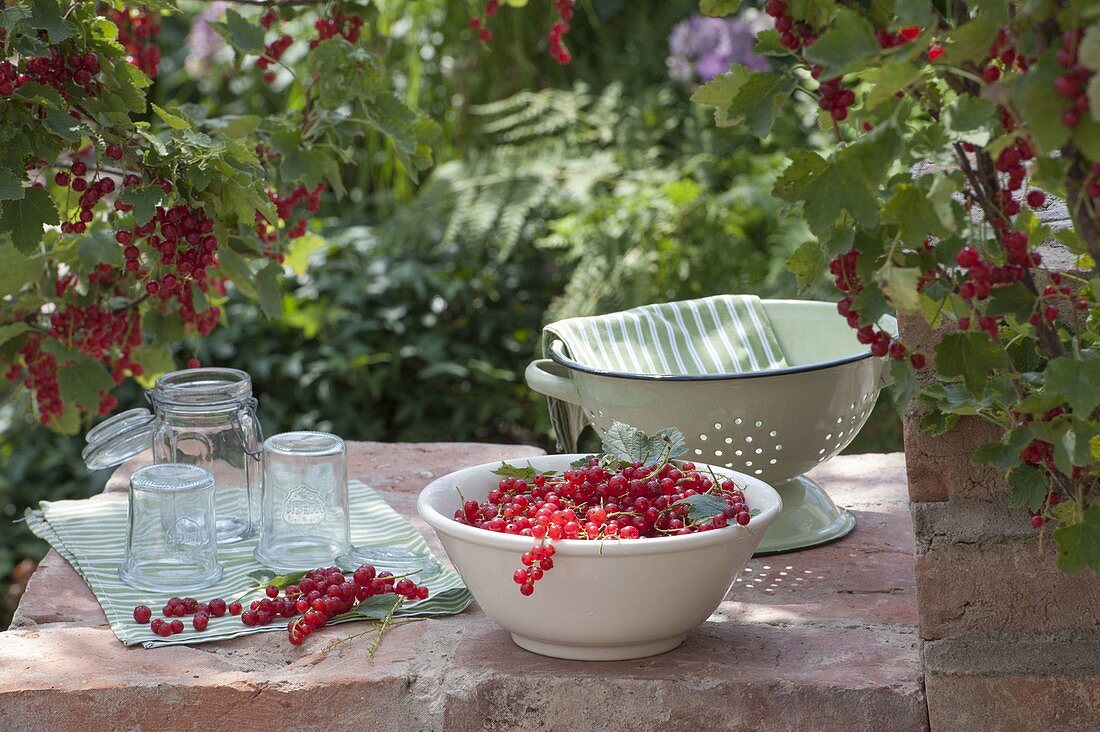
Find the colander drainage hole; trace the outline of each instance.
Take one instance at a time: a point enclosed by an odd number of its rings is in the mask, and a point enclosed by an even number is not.
[[[741,425],[743,421],[741,418],[736,418],[734,421],[736,425]]]
[[[742,456],[743,452],[740,450],[736,450],[735,449],[734,454],[739,457]]]
[[[704,452],[700,449],[695,449],[694,452],[696,455],[701,456],[703,453]]]
[[[747,443],[751,443],[753,440],[752,436],[746,436],[745,441]]]
[[[770,430],[769,436],[774,438],[775,437],[777,436],[777,432],[776,430],[772,430],[771,432]]]
[[[733,442],[733,438],[731,437],[726,437],[724,441],[725,441],[726,444],[732,444]]]
[[[759,469],[754,470],[754,472],[755,475],[761,475],[763,472],[763,470]]]
[[[722,424],[720,423],[716,423],[715,422],[714,427],[717,430],[721,430],[722,428]]]

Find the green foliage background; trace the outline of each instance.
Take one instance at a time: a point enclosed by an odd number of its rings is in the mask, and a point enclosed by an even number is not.
[[[369,138],[344,174],[351,194],[337,210],[323,211],[324,245],[316,236],[303,238],[292,259],[301,273],[287,278],[283,288],[284,316],[265,320],[257,305],[234,296],[227,305],[228,322],[197,347],[202,363],[233,365],[252,373],[267,433],[294,428],[329,429],[351,440],[473,440],[527,442],[553,449],[544,399],[524,385],[521,372],[537,352],[540,327],[557,317],[613,310],[653,301],[747,290],[766,296],[793,296],[797,286],[782,264],[807,237],[804,223],[769,194],[783,166],[782,150],[807,143],[801,119],[781,118],[768,146],[744,129],[715,129],[710,115],[689,100],[691,90],[666,81],[666,38],[673,24],[696,9],[695,1],[581,3],[570,45],[576,61],[563,69],[538,50],[551,19],[535,4],[521,12],[504,12],[491,48],[482,50],[470,36],[464,4],[441,2],[381,2],[378,13],[395,38],[385,63],[399,69],[405,100],[442,123],[437,168],[416,188],[397,168],[383,138]],[[84,496],[99,489],[107,474],[89,475],[79,458],[79,442],[17,422],[12,404],[0,410],[0,521],[12,521],[37,500]],[[153,95],[162,100],[199,103],[220,114],[263,114],[280,103],[269,88],[223,84],[217,57],[197,80],[184,70],[186,25],[168,22],[161,38],[166,57]],[[850,451],[900,450],[899,421],[884,401]],[[0,531],[0,578],[24,556],[39,557],[45,548],[17,523]],[[124,409],[142,402],[136,389],[120,396]]]

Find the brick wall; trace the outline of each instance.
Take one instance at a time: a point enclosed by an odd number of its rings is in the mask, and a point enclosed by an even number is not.
[[[977,418],[963,418],[949,434],[935,438],[919,433],[920,408],[914,404],[905,416],[905,446],[909,489],[916,539],[916,562],[919,614],[930,722],[932,730],[1100,730],[1100,577],[1090,572],[1072,576],[1056,570],[1051,537],[1041,543],[1024,510],[1008,506],[1009,489],[999,471],[970,465],[975,448],[998,437],[994,428]],[[919,319],[902,318],[900,324],[904,341],[930,354],[936,338]]]

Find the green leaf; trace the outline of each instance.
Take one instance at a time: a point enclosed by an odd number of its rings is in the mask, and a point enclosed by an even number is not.
[[[917,287],[922,274],[920,268],[914,267],[898,267],[889,262],[878,272],[878,279],[884,293],[894,307],[903,312],[914,313],[920,309],[920,299]]]
[[[826,234],[843,211],[848,211],[859,224],[866,228],[873,228],[878,222],[879,206],[859,166],[855,161],[841,157],[826,162],[818,153],[805,150],[795,150],[790,153],[791,163],[776,183],[774,191],[777,196],[787,201],[803,201],[807,222],[813,232],[819,236]]]
[[[315,251],[324,247],[326,242],[322,237],[315,234],[307,234],[294,240],[290,244],[286,253],[285,263],[295,275],[302,275],[307,271],[309,256]]]
[[[897,92],[917,83],[922,78],[925,68],[909,62],[885,62],[881,65],[870,67],[860,72],[860,77],[871,86],[864,99],[865,104],[868,109],[873,109],[886,102],[894,100]]]
[[[940,376],[950,380],[961,378],[969,391],[979,397],[985,393],[994,370],[1007,367],[1007,359],[1003,351],[984,333],[968,332],[947,333],[935,347],[935,363]]]
[[[829,77],[856,70],[862,66],[862,62],[875,58],[879,52],[879,47],[876,41],[872,24],[859,12],[848,8],[840,11],[832,23],[816,43],[805,49],[806,58],[810,61],[824,66]]]
[[[7,342],[29,330],[29,326],[24,323],[13,323],[0,326],[0,345],[6,344]]]
[[[0,164],[0,201],[9,201],[20,200],[25,197],[25,189],[22,184],[22,175],[18,173],[14,170]]]
[[[962,93],[945,106],[942,118],[943,125],[954,141],[966,141],[978,145],[986,145],[994,136],[997,124],[996,105],[988,100]]]
[[[512,465],[502,461],[501,467],[494,469],[491,473],[504,477],[511,477],[521,479],[525,481],[532,481],[539,475],[552,475],[553,471],[540,473],[529,464],[523,468]]]
[[[741,0],[700,0],[700,9],[703,14],[714,17],[722,17],[736,13],[739,9],[741,4]]]
[[[124,188],[118,197],[124,202],[135,207],[132,212],[135,222],[140,226],[145,224],[152,220],[156,212],[156,207],[160,202],[164,194],[162,189],[154,184],[145,186]]]
[[[603,454],[611,458],[628,463],[636,462],[649,463],[674,458],[687,452],[682,433],[673,428],[665,428],[650,436],[635,428],[615,420],[604,434],[602,442]]]
[[[1046,154],[1058,149],[1069,139],[1069,129],[1062,123],[1061,118],[1067,101],[1055,90],[1054,84],[1061,71],[1055,59],[1053,49],[1041,57],[1038,63],[1013,86],[1012,98],[1023,119],[1030,129],[1040,149]]]
[[[1038,510],[1046,498],[1049,488],[1048,479],[1045,472],[1031,467],[1023,466],[1010,470],[1007,475],[1007,480],[1012,488],[1012,494],[1009,505],[1016,506],[1025,506],[1033,510]]]
[[[186,118],[167,111],[156,104],[151,104],[152,109],[163,122],[169,127],[176,130],[192,130],[194,125]]]
[[[694,523],[704,523],[723,513],[728,506],[727,502],[722,498],[716,495],[704,493],[691,496],[676,501],[670,506],[674,507],[682,505],[688,507],[687,518]]]
[[[1054,537],[1058,545],[1058,565],[1061,570],[1075,574],[1088,566],[1100,574],[1100,502],[1095,502],[1086,509],[1079,523],[1061,526],[1054,531]]]
[[[988,18],[980,16],[955,28],[947,33],[942,63],[956,65],[966,61],[980,62],[988,52],[999,29],[999,24]]]
[[[62,18],[60,8],[57,0],[31,0],[31,12],[30,25],[35,28],[47,31],[51,44],[57,44],[75,36],[77,32],[76,25]]]
[[[715,120],[719,127],[732,126],[747,120],[749,128],[756,137],[764,137],[769,134],[778,111],[794,89],[793,79],[768,72],[753,71],[744,66],[736,65],[730,72],[718,76],[699,88],[692,96],[692,100],[705,106],[715,106]]]
[[[0,262],[3,262],[3,267],[0,267],[0,298],[15,294],[28,285],[35,267],[31,259],[16,251],[12,245],[7,243],[0,243]],[[4,222],[0,219],[0,231],[3,231]]]
[[[274,585],[280,589],[284,589],[293,584],[298,584],[306,575],[306,571],[301,571],[280,575],[270,569],[264,568],[247,573],[247,576],[255,581],[258,588]]]
[[[810,289],[817,281],[826,268],[826,261],[820,245],[814,242],[804,242],[799,247],[786,261],[785,265],[786,269],[794,274],[799,292],[803,293]]]
[[[110,231],[99,229],[79,238],[77,245],[78,256],[83,266],[89,269],[100,263],[105,263],[117,266],[123,266],[123,249],[114,238]]]
[[[402,602],[402,597],[392,593],[370,596],[358,603],[352,612],[358,616],[374,620],[383,620],[392,614]]]
[[[1047,367],[1044,391],[1056,393],[1066,399],[1075,413],[1086,419],[1096,406],[1100,404],[1100,359],[1077,359],[1070,356],[1063,356],[1050,361]]]
[[[59,215],[53,200],[47,191],[41,188],[28,188],[23,200],[11,200],[2,202],[2,216],[0,216],[0,234],[8,233],[14,246],[22,252],[28,253],[34,250],[42,240],[45,225],[59,225]]]
[[[91,414],[95,413],[100,401],[99,392],[114,389],[114,382],[106,368],[99,362],[83,355],[70,353],[72,365],[59,369],[58,380],[62,398],[65,402],[82,406]]]
[[[225,14],[225,21],[211,24],[218,33],[222,35],[229,44],[242,53],[258,55],[263,51],[265,32],[258,22],[246,19],[233,9],[226,9]]]
[[[944,236],[950,232],[945,228],[936,209],[923,188],[916,184],[902,184],[895,187],[895,193],[886,203],[881,214],[884,221],[897,225],[899,239],[912,248],[919,247],[928,236]]]
[[[893,11],[896,17],[894,27],[899,28],[907,26],[924,26],[931,25],[936,18],[930,0],[895,0]]]
[[[986,314],[993,316],[1011,315],[1020,323],[1026,322],[1034,310],[1036,303],[1036,297],[1021,283],[1017,282],[1007,286],[998,287],[993,290],[989,298]]]
[[[279,318],[283,313],[281,279],[282,281],[282,270],[276,263],[271,262],[256,273],[255,282],[261,308],[265,315],[270,318]]]
[[[1001,470],[1006,470],[1020,464],[1019,451],[1018,449],[1000,442],[992,442],[981,445],[972,456],[972,464],[977,465],[989,464]]]

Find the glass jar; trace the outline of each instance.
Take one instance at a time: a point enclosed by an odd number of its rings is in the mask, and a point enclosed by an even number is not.
[[[202,467],[214,475],[217,538],[220,543],[235,542],[254,535],[259,525],[263,435],[256,413],[257,400],[252,396],[251,378],[244,371],[222,368],[197,368],[168,373],[158,378],[153,389],[145,392],[154,412],[143,409],[130,410],[105,421],[89,432],[83,456],[88,466],[94,470],[117,465],[151,447],[154,463],[180,463]]]

